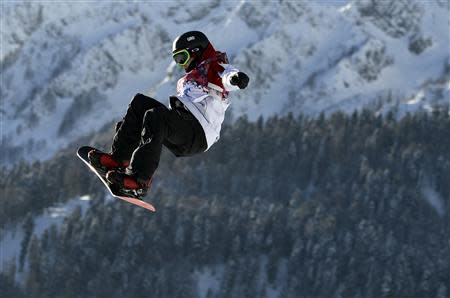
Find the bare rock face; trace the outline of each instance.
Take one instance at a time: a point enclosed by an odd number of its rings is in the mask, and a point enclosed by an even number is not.
[[[359,75],[363,78],[368,82],[376,80],[381,72],[385,67],[394,64],[394,58],[386,53],[386,48],[384,44],[378,40],[371,40],[363,47],[365,48],[360,51],[359,55],[355,55],[353,59],[355,68]]]
[[[389,35],[395,38],[399,38],[417,31],[420,30],[420,22],[423,15],[423,9],[416,2],[403,0],[391,1],[386,1],[366,0],[364,1],[359,1],[355,2],[359,12],[363,18],[368,18],[371,22]]]
[[[438,2],[430,2],[424,3],[409,1],[382,1],[368,0],[355,2],[362,17],[371,21],[376,26],[390,36],[394,38],[399,38],[406,37],[408,40],[408,49],[413,53],[417,55],[421,54],[426,48],[431,47],[433,43],[431,38],[423,35],[422,28],[422,23],[427,5],[435,6],[442,5]]]

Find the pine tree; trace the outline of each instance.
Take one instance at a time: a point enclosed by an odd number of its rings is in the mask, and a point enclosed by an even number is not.
[[[21,244],[20,256],[19,257],[19,271],[22,272],[23,270],[26,257],[28,251],[28,247],[34,228],[34,224],[33,217],[29,214],[28,214],[23,225],[24,236],[23,236]]]

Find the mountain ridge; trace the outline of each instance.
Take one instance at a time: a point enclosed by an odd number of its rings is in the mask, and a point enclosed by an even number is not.
[[[200,4],[195,4],[182,10],[176,9],[181,1],[172,1],[165,4],[128,3],[88,5],[27,3],[10,4],[3,6],[2,55],[2,121],[7,123],[3,133],[2,151],[6,152],[5,164],[20,159],[45,159],[77,138],[97,130],[107,122],[121,117],[131,97],[137,92],[146,93],[164,102],[173,94],[177,78],[183,74],[169,58],[172,38],[186,30],[202,28],[218,49],[225,50],[233,63],[251,76],[251,84],[248,89],[231,95],[234,101],[231,107],[233,119],[246,114],[251,120],[276,114],[303,113],[313,116],[338,110],[349,111],[370,107],[375,111],[381,112],[395,108],[402,111],[431,110],[450,104],[449,87],[448,21],[448,5],[441,1],[426,2],[416,1],[353,1],[341,2],[323,1],[311,3],[305,2],[256,3],[248,1],[232,2],[215,0]]]

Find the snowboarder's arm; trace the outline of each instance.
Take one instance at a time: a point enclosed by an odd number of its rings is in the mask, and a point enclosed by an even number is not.
[[[236,68],[231,65],[227,64],[221,64],[222,67],[224,67],[224,71],[221,75],[222,79],[222,83],[226,91],[232,91],[240,89],[243,89],[247,87],[249,81],[249,77],[244,73],[240,71]]]

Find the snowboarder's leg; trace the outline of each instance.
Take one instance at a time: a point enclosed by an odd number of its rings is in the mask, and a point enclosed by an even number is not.
[[[164,139],[168,133],[168,123],[171,111],[164,106],[159,106],[145,112],[143,119],[143,127],[141,133],[141,138],[139,147],[133,153],[131,159],[130,164],[127,168],[125,173],[118,171],[109,171],[106,175],[106,179],[110,182],[122,188],[140,190],[146,191],[150,186],[153,175],[158,166]]]
[[[133,152],[130,163],[125,173],[118,171],[109,171],[106,178],[111,182],[124,188],[131,189],[149,189],[153,175],[158,167],[163,144],[169,148],[175,155],[180,156],[192,155],[196,153],[203,152],[207,147],[206,138],[200,124],[194,116],[184,108],[170,109],[163,105],[159,105],[144,112],[140,143],[137,149]]]
[[[144,180],[150,179],[158,166],[162,149],[163,141],[167,136],[169,132],[169,123],[171,116],[171,111],[164,106],[160,106],[146,111],[143,120],[143,125],[141,133],[141,141],[139,147],[133,152],[130,164],[128,168],[128,172]]]
[[[143,120],[146,111],[158,107],[165,107],[162,103],[150,97],[140,94],[136,94],[129,104],[127,111],[120,125],[116,130],[112,145],[112,153],[115,158],[119,160],[130,160],[132,153],[138,146],[140,142]]]
[[[185,112],[181,112],[177,110],[171,110],[164,106],[160,106],[146,111],[144,117],[141,144],[133,153],[130,165],[127,170],[130,174],[145,180],[151,179],[158,166],[163,144],[168,147],[171,151],[180,152],[176,155],[191,155],[205,150],[207,146],[203,130],[198,122],[193,115],[185,110]]]
[[[166,122],[166,118],[169,111],[166,107],[158,107],[147,111],[146,110],[143,121],[143,125],[141,135],[141,141],[140,145],[133,153],[130,164],[128,168],[129,172],[145,180],[150,179],[158,166],[161,153],[163,140],[167,134],[168,128]]]
[[[173,112],[178,120],[169,122],[169,130],[170,132],[163,143],[170,151],[178,157],[183,156],[190,156],[205,151],[207,147],[207,143],[204,131],[197,119],[187,110],[184,107],[174,108]]]

